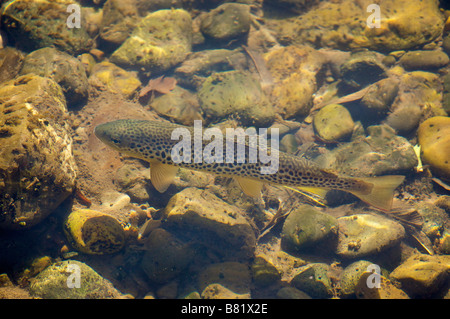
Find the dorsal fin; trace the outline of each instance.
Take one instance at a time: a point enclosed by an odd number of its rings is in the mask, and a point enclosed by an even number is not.
[[[151,162],[150,173],[150,178],[152,183],[156,190],[157,190],[161,193],[165,192],[170,185],[173,181],[179,167],[160,163],[162,162],[153,161],[155,162]]]
[[[263,183],[259,181],[251,179],[239,177],[235,176],[234,178],[235,180],[239,185],[242,191],[247,195],[252,197],[256,197],[260,196],[263,185]]]

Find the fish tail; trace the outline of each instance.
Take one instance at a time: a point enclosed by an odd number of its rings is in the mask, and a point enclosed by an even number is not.
[[[354,195],[361,199],[363,201],[371,205],[384,211],[390,211],[392,204],[394,194],[394,190],[402,183],[406,176],[394,175],[389,175],[387,176],[374,177],[362,178],[357,178],[360,180],[373,186],[369,194],[362,191],[349,191]]]

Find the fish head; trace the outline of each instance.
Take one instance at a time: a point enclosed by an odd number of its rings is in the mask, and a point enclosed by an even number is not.
[[[129,153],[133,150],[133,142],[138,136],[140,132],[133,129],[133,124],[134,124],[132,120],[119,120],[105,123],[99,125],[94,128],[94,133],[98,139],[99,139],[105,144],[114,149],[118,150],[122,152]]]

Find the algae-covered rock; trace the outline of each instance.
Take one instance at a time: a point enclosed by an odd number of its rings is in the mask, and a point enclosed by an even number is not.
[[[129,72],[125,70],[110,62],[105,61],[95,65],[92,70],[92,74],[90,76],[88,80],[90,85],[94,87],[102,90],[106,90],[112,93],[117,93],[122,94],[125,98],[130,98],[136,93],[137,89],[141,86],[141,82],[133,72]]]
[[[381,19],[379,27],[369,25],[367,20],[374,17],[375,9],[368,10],[368,5],[373,3],[351,0],[341,0],[337,1],[323,1],[302,15],[286,19],[269,19],[267,23],[271,29],[275,30],[278,38],[283,44],[308,44],[319,47],[330,47],[348,51],[363,48],[385,52],[414,48],[430,42],[440,36],[444,24],[443,17],[439,9],[439,1],[403,0],[388,0],[379,5]]]
[[[241,211],[237,208],[228,204],[209,192],[194,188],[187,188],[176,194],[171,198],[163,213],[165,221],[165,228],[188,239],[193,239],[222,255],[231,255],[237,257],[248,257],[252,254],[256,240],[255,235],[251,226],[243,216]]]
[[[284,243],[288,249],[301,250],[313,246],[326,239],[331,239],[333,234],[337,234],[337,221],[333,216],[323,213],[311,206],[307,205],[302,205],[290,213],[284,222],[281,236],[283,245]]]
[[[360,277],[358,282],[355,288],[355,294],[358,299],[409,299],[408,295],[402,290],[396,287],[396,286],[392,281],[385,277],[381,275],[379,277],[379,287],[366,284],[368,281],[372,283],[372,277],[370,277],[375,275],[370,272],[364,272]]]
[[[416,207],[417,212],[422,216],[423,220],[422,232],[432,239],[436,238],[441,237],[442,233],[446,228],[450,227],[450,219],[445,210],[431,203],[419,203]]]
[[[27,51],[32,51],[39,48],[55,46],[59,50],[64,51],[70,54],[78,54],[88,51],[92,46],[94,42],[90,38],[84,27],[86,25],[84,15],[80,13],[78,17],[80,20],[80,28],[75,27],[71,28],[68,23],[74,23],[70,14],[74,13],[73,9],[68,11],[69,5],[73,5],[77,8],[81,8],[77,1],[69,0],[43,0],[39,1],[29,0],[16,1],[12,0],[3,4],[0,10],[2,26],[7,31],[9,38],[14,41],[17,46]]]
[[[399,91],[396,98],[390,107],[391,111],[385,122],[401,134],[406,134],[417,128],[422,117],[445,116],[446,114],[442,106],[441,82],[438,75],[430,72],[418,71],[414,71],[400,75]]]
[[[349,297],[355,295],[355,289],[361,277],[367,270],[367,268],[373,263],[365,260],[360,260],[352,263],[346,267],[340,275],[339,279],[340,289],[341,287],[340,294],[344,297]]]
[[[145,244],[146,250],[140,264],[142,269],[150,280],[157,283],[165,283],[179,275],[184,271],[193,260],[195,255],[193,249],[187,244],[182,241],[166,230],[158,228],[151,232]]]
[[[448,64],[450,60],[448,56],[445,52],[438,50],[419,50],[415,51],[410,51],[406,53],[400,58],[399,63],[407,70],[422,70],[437,69],[443,67]]]
[[[35,297],[46,299],[112,299],[121,298],[122,294],[117,290],[113,286],[110,282],[102,277],[93,269],[84,263],[73,260],[68,260],[55,263],[48,267],[37,275],[32,281],[30,287],[30,294]]]
[[[210,284],[202,291],[201,296],[202,299],[250,299],[250,293],[248,292],[240,294],[236,293],[220,284],[216,283],[211,283],[213,284]]]
[[[103,13],[100,25],[100,35],[101,39],[114,45],[119,45],[124,42],[142,18],[144,16],[151,12],[163,9],[177,8],[181,7],[181,0],[152,0],[154,1],[140,0],[127,1],[119,0],[107,0],[103,6]]]
[[[318,89],[320,77],[326,60],[324,56],[319,52],[308,46],[297,46],[293,45],[272,50],[263,56],[267,67],[274,80],[270,97],[276,108],[278,113],[285,118],[290,118],[296,116],[304,116],[308,114],[312,105],[313,95]]]
[[[4,83],[0,87],[0,152],[0,188],[2,213],[0,217],[0,227],[17,229],[35,225],[57,208],[72,192],[75,185],[76,173],[76,165],[72,153],[72,141],[66,121],[67,113],[66,103],[61,87],[53,80],[33,75],[25,75]]]
[[[226,72],[216,73],[207,78],[199,89],[198,93],[201,109],[203,110],[205,117],[213,121],[219,121],[229,116],[235,116],[245,125],[250,125],[265,126],[269,124],[273,121],[274,113],[273,109],[261,88],[259,82],[252,78],[250,74],[239,71],[230,71]]]
[[[15,78],[18,74],[23,64],[24,56],[20,51],[14,48],[10,47],[6,47],[1,49],[0,50],[0,84],[11,79]]]
[[[246,295],[248,299],[250,295],[251,274],[247,264],[236,262],[224,262],[222,263],[210,264],[200,271],[197,278],[197,285],[202,294],[203,295],[206,288],[212,284],[219,284],[235,294],[242,295]]]
[[[233,3],[225,3],[207,13],[202,19],[200,28],[202,33],[206,36],[219,41],[229,41],[246,35],[249,31],[251,22],[250,13],[250,8],[247,4]]]
[[[339,234],[338,243],[336,249],[337,254],[344,258],[359,258],[378,253],[399,243],[405,234],[404,228],[398,223],[384,217],[376,215],[360,214],[342,217],[337,219],[339,227]]]
[[[347,61],[346,61],[341,65],[340,72],[345,83],[349,86],[355,89],[360,89],[366,86],[379,80],[385,76],[384,66],[382,65],[381,60],[374,52],[368,51],[360,51],[352,54]]]
[[[264,258],[264,256],[256,256],[251,266],[251,270],[253,281],[256,285],[262,287],[270,285],[275,283],[279,281],[281,277],[281,275],[277,268],[269,261]]]
[[[60,85],[63,90],[65,96],[69,107],[78,106],[87,102],[88,96],[88,82],[84,67],[79,60],[64,52],[59,51],[54,48],[43,48],[32,52],[25,57],[24,63],[20,73],[22,75],[29,73],[33,73],[40,76],[51,78]]]
[[[305,293],[304,292],[293,287],[282,287],[277,293],[277,298],[282,299],[310,299],[312,298]]]
[[[178,123],[190,126],[192,126],[195,120],[202,120],[198,99],[194,94],[187,90],[177,86],[175,89],[168,93],[154,98],[148,105],[158,114],[173,120]]]
[[[399,90],[399,80],[394,78],[386,78],[374,83],[368,91],[361,100],[361,105],[374,114],[379,115],[384,115],[389,111],[391,106],[393,102],[396,97]]]
[[[315,115],[313,121],[314,128],[318,136],[323,140],[327,142],[335,142],[346,138],[350,136],[353,130],[355,124],[349,111],[343,106],[339,104],[329,104],[318,111]]]
[[[70,213],[65,222],[64,227],[64,231],[68,240],[75,249],[83,253],[99,255],[115,253],[123,248],[125,241],[125,235],[122,227],[118,220],[111,216],[100,212],[88,209],[82,209]]]
[[[391,272],[390,278],[401,283],[401,288],[406,291],[409,295],[426,297],[438,292],[445,284],[449,277],[450,269],[450,257],[445,255],[432,255],[417,254],[410,257]]]
[[[303,291],[313,298],[329,298],[333,295],[333,290],[332,283],[328,275],[330,268],[327,264],[321,263],[312,263],[314,264],[309,264],[300,268],[294,278],[292,279],[291,284],[295,286],[299,290]]]
[[[222,49],[216,49],[212,50],[205,50],[192,53],[174,71],[181,84],[191,88],[197,89],[201,86],[208,76],[216,72],[231,71],[229,70],[237,69],[241,66],[246,66],[247,62],[245,54],[239,49],[232,50]]]
[[[450,178],[450,117],[439,116],[426,119],[419,127],[418,134],[419,144],[421,147],[421,156],[424,162],[430,165],[432,170],[443,177]]]
[[[339,146],[330,152],[320,156],[317,159],[317,163],[322,166],[335,170],[348,175],[359,176],[383,175],[390,174],[401,171],[408,171],[414,168],[417,164],[417,159],[412,145],[404,138],[396,135],[394,130],[390,127],[386,125],[369,126],[367,130],[369,134],[367,137],[360,137],[349,143],[343,144]]]
[[[191,50],[192,40],[192,21],[189,13],[182,9],[177,9],[173,10],[160,10],[149,14],[141,20],[128,38],[111,56],[111,62],[115,63],[119,65],[135,69],[144,69],[151,72],[161,72],[170,68],[183,61]]]

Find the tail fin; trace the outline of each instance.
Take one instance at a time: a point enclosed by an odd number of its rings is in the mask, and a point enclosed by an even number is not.
[[[357,178],[361,180],[374,186],[369,194],[364,194],[357,191],[352,191],[351,193],[359,198],[363,201],[371,205],[384,211],[390,211],[392,205],[393,197],[393,193],[396,188],[402,183],[405,177],[398,175],[388,175],[390,176],[385,176],[365,178]]]

